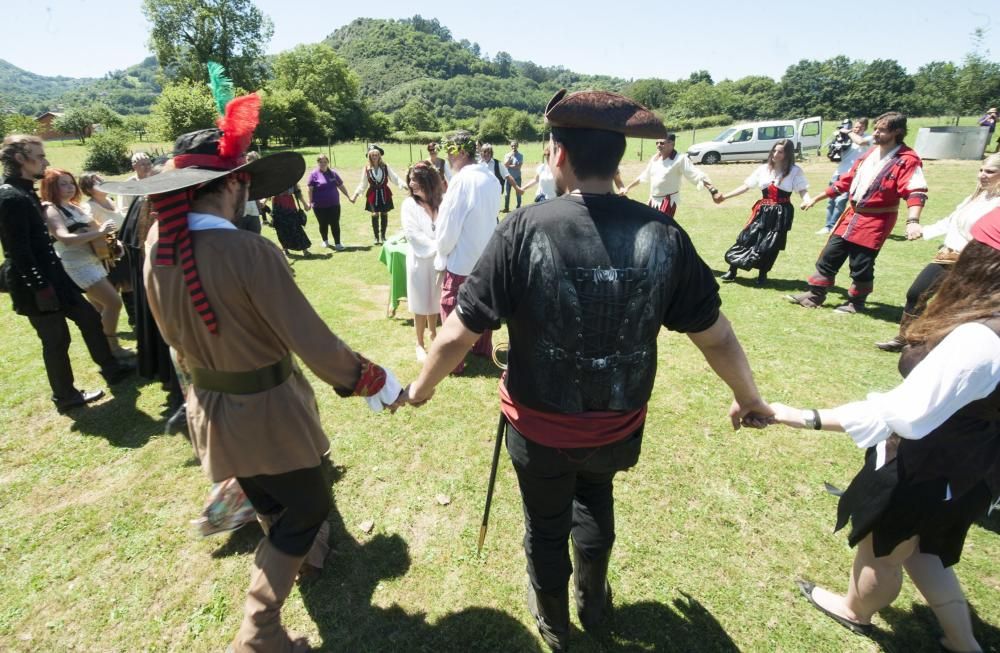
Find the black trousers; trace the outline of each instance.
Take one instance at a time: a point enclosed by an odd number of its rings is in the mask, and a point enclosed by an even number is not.
[[[71,338],[66,319],[73,321],[79,329],[93,361],[101,367],[102,372],[115,368],[118,364],[111,351],[102,326],[100,315],[89,302],[80,297],[73,303],[64,305],[60,311],[27,317],[42,343],[42,353],[47,375],[54,401],[68,400],[78,392],[74,384],[74,377],[69,356]]]
[[[610,550],[615,540],[613,480],[616,473],[634,466],[640,454],[643,428],[622,440],[603,447],[568,449],[557,449],[543,446],[525,438],[508,424],[506,436],[506,445],[518,478],[525,519],[524,547],[527,559],[527,569],[531,583],[537,591],[551,594],[565,590],[572,571],[568,548],[568,537],[572,536],[577,547],[590,559],[598,557]]]
[[[373,213],[371,216],[371,223],[374,236],[376,240],[385,240],[388,221],[388,213]]]
[[[331,230],[335,245],[341,244],[341,232],[340,227],[341,207],[339,204],[331,207],[312,207],[318,223],[321,237],[324,242],[328,242],[328,234]]]
[[[330,486],[321,465],[275,475],[260,475],[249,477],[238,477],[238,482],[258,514],[271,516],[280,515],[271,525],[268,538],[277,549],[290,556],[304,556],[309,550],[322,524],[326,520],[331,508]]]
[[[827,288],[833,285],[837,273],[848,259],[852,284],[849,289],[849,295],[852,301],[863,303],[867,295],[871,293],[873,286],[875,261],[880,251],[849,242],[838,236],[831,236],[816,263],[816,275],[809,278],[808,284]]]
[[[921,271],[912,283],[907,292],[904,311],[912,315],[916,315],[919,302],[921,295],[926,293],[933,294],[943,280],[950,267],[936,263],[930,263]]]

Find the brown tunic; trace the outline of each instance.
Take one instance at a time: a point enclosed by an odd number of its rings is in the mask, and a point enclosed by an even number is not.
[[[179,266],[154,267],[155,252],[146,259],[144,271],[150,307],[165,340],[183,355],[187,367],[232,372],[252,371],[273,364],[292,351],[322,380],[342,392],[350,393],[359,379],[361,362],[358,356],[325,325],[295,283],[285,258],[273,242],[244,230],[211,229],[192,232],[193,248],[201,282],[219,322],[219,335],[212,335],[194,308]],[[244,395],[228,394],[191,387],[187,394],[187,409],[192,441],[203,467],[213,481],[264,474],[272,475],[318,465],[330,444],[322,429],[313,390],[297,365],[290,376],[283,384],[263,392]],[[156,241],[155,227],[149,238]]]

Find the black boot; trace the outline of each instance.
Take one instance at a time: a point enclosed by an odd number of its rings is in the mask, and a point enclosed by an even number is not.
[[[607,551],[594,558],[589,558],[583,554],[574,541],[573,546],[573,574],[577,615],[585,631],[592,631],[600,628],[605,620],[610,615],[612,607],[612,591],[607,579],[608,566],[611,552]]]
[[[760,271],[757,279],[755,283],[756,287],[761,287],[765,285],[767,281],[767,271]]]
[[[725,282],[730,282],[735,280],[737,276],[737,270],[736,266],[730,266],[728,272],[721,275],[720,279]]]
[[[527,596],[528,607],[529,611],[535,619],[537,627],[542,638],[552,651],[557,653],[568,651],[569,623],[568,596],[568,589],[563,589],[559,594],[552,594],[537,592],[529,581]]]
[[[131,292],[122,292],[121,295],[123,306],[127,315],[127,323],[134,328],[135,324],[135,297],[134,293],[130,291]]]
[[[167,420],[165,427],[166,434],[171,435],[182,433],[190,441],[190,437],[187,420],[186,405],[182,404]]]

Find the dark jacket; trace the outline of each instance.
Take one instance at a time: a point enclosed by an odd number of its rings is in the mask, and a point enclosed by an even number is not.
[[[41,315],[36,302],[36,293],[51,286],[63,306],[80,301],[80,292],[69,278],[52,246],[41,204],[31,182],[18,177],[8,177],[0,187],[0,241],[5,259],[5,281],[10,293],[14,311],[22,315]]]

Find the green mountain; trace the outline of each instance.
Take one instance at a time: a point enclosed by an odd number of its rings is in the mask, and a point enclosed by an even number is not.
[[[374,110],[391,113],[401,108],[412,98],[420,99],[435,116],[449,120],[471,117],[488,108],[509,107],[539,114],[554,91],[564,87],[572,89],[596,86],[612,90],[625,88],[627,81],[615,78],[580,75],[559,67],[547,68],[528,62],[514,60],[509,53],[499,52],[491,59],[483,58],[478,44],[465,40],[455,41],[448,29],[435,20],[418,17],[396,20],[359,18],[332,33],[324,41],[338,52],[361,80],[362,93]]]
[[[149,57],[142,62],[123,70],[111,72],[98,79],[86,78],[50,77],[30,73],[0,58],[0,110],[11,110],[30,115],[36,115],[48,110],[61,110],[68,107],[89,105],[95,102],[104,102],[120,114],[147,113],[161,88],[156,79],[158,69],[155,57]]]

